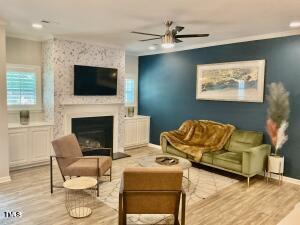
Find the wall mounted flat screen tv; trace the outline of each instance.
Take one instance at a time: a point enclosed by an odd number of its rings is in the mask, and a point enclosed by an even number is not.
[[[90,66],[74,65],[74,95],[85,96],[109,96],[117,94],[117,77],[118,73],[117,69],[113,68],[93,67]]]

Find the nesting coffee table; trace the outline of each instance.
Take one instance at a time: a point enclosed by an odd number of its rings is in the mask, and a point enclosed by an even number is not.
[[[183,171],[187,171],[187,177],[183,176],[189,180],[190,182],[189,175],[189,170],[192,166],[192,163],[188,160],[183,158],[165,154],[166,155],[160,155],[150,156],[144,157],[138,162],[140,166],[145,167],[178,167],[182,168]],[[162,157],[165,156],[172,157],[178,159],[178,164],[172,165],[162,165],[158,163],[155,161],[157,157]]]

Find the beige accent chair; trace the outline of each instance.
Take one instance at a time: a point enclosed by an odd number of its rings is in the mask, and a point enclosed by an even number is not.
[[[97,178],[97,196],[99,196],[99,180],[101,176],[109,176],[111,182],[112,162],[112,158],[108,156],[89,156],[83,157],[82,152],[76,137],[74,134],[72,134],[60,138],[52,142],[53,147],[55,152],[55,156],[50,156],[50,173],[51,193],[53,193],[53,188],[58,186],[53,186],[53,158],[56,158],[62,176],[64,181],[66,176],[72,177],[73,176],[92,176]],[[106,174],[109,169],[109,175]]]
[[[186,196],[182,186],[183,170],[177,167],[168,168],[156,167],[148,168],[138,167],[136,168],[127,168],[124,170],[119,195],[119,225],[126,225],[127,219],[127,214],[174,214],[174,225],[185,225],[185,206]],[[179,223],[178,217],[179,211],[180,199],[182,200],[181,215],[181,223]]]

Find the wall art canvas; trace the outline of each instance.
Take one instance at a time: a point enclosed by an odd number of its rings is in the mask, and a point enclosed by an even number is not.
[[[213,64],[197,65],[197,83],[196,98],[200,100],[232,101],[253,102],[263,102],[264,90],[265,62],[265,60],[255,60],[251,61],[246,61],[223,63]]]

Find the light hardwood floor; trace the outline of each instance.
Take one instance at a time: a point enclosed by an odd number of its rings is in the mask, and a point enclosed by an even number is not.
[[[275,225],[293,209],[294,205],[300,201],[300,186],[287,183],[279,186],[274,182],[266,184],[262,177],[252,179],[250,188],[247,188],[244,178],[239,182],[228,187],[198,204],[194,204],[188,208],[186,214],[186,225],[259,225]],[[56,189],[53,195],[50,195],[49,186],[49,165],[11,172],[12,182],[0,184],[0,224],[17,224],[34,225],[41,224],[50,225],[75,224],[90,225],[94,224],[111,225],[117,224],[117,212],[100,201],[97,201],[97,206],[90,217],[83,219],[74,219],[68,216],[64,204],[64,193],[63,189]],[[139,157],[152,154],[157,150],[147,147],[127,151],[133,156],[126,159],[117,160],[113,162],[113,177],[120,177],[123,167],[125,167],[129,160],[134,160]],[[3,211],[21,211],[23,215],[19,218],[3,219]],[[56,183],[62,180],[57,168],[55,168],[55,179]]]

